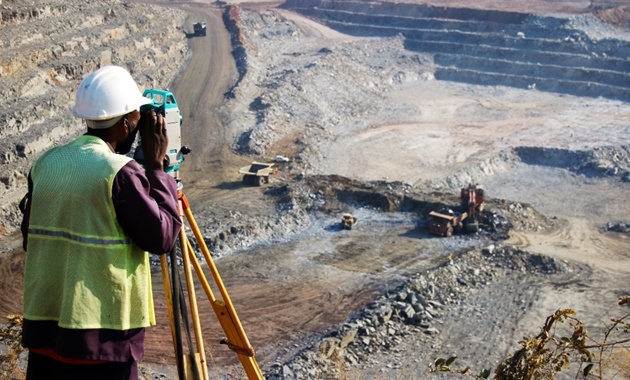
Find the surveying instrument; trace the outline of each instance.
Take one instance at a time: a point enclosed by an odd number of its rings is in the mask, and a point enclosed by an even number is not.
[[[224,285],[193,215],[186,197],[183,192],[183,185],[179,177],[180,164],[184,161],[184,156],[190,152],[189,148],[181,145],[181,129],[182,117],[174,96],[170,91],[148,89],[142,94],[146,97],[152,99],[153,103],[146,106],[140,112],[152,109],[162,114],[165,119],[169,141],[163,169],[176,179],[178,186],[178,208],[183,222],[178,238],[182,261],[183,282],[178,263],[175,246],[168,254],[160,255],[160,261],[166,301],[176,360],[179,380],[208,380],[209,376],[193,278],[193,269],[209,301],[226,336],[220,342],[236,353],[249,379],[264,379],[254,356],[254,350],[249,342]],[[187,221],[202,253],[220,295],[220,299],[216,297],[209,284],[202,267],[186,234],[184,221]],[[134,158],[141,163],[143,159],[142,151],[137,149]],[[184,353],[183,332],[185,332],[189,353]],[[194,344],[191,332],[191,321],[194,334]],[[187,306],[185,292],[187,296],[189,305]]]

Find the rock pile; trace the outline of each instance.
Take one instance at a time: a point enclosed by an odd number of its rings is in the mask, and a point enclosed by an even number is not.
[[[398,344],[411,338],[429,345],[432,336],[440,334],[440,327],[449,310],[457,309],[469,294],[491,286],[516,273],[533,278],[539,276],[565,276],[574,270],[569,264],[549,257],[532,254],[511,247],[491,245],[481,250],[474,250],[451,257],[434,269],[410,278],[397,288],[385,294],[359,312],[355,317],[340,325],[332,328],[325,337],[287,362],[275,364],[268,376],[272,379],[291,379],[338,378],[343,371],[357,373],[369,364],[371,355],[384,351],[394,352],[401,359],[410,353],[397,349]]]

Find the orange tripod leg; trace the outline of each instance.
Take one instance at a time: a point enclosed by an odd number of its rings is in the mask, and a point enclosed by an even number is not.
[[[254,351],[248,339],[242,326],[219,273],[216,267],[201,233],[195,220],[187,200],[181,189],[178,193],[185,216],[201,249],[207,264],[223,300],[216,299],[195,256],[191,254],[189,256],[200,280],[203,288],[227,337],[222,342],[235,352],[244,368],[249,379],[265,379],[254,356]]]

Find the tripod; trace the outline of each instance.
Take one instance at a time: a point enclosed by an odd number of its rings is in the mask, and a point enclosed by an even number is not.
[[[170,274],[166,255],[160,256],[167,308],[177,362],[179,380],[208,380],[208,369],[205,353],[191,267],[192,266],[202,286],[226,336],[220,343],[226,345],[236,353],[249,379],[264,379],[262,373],[254,357],[254,350],[249,342],[216,267],[195,220],[180,182],[178,182],[178,201],[180,213],[183,223],[185,217],[201,250],[222,299],[217,299],[212,291],[192,246],[185,232],[183,224],[180,231],[179,238],[185,280],[194,332],[196,347],[193,346],[182,282],[177,264],[175,248],[170,251]],[[183,348],[182,323],[185,327],[189,354],[185,355]]]

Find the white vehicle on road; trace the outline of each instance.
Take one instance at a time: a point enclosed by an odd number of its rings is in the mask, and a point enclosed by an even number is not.
[[[290,162],[290,159],[287,157],[280,155],[276,155],[272,160],[272,162]]]

